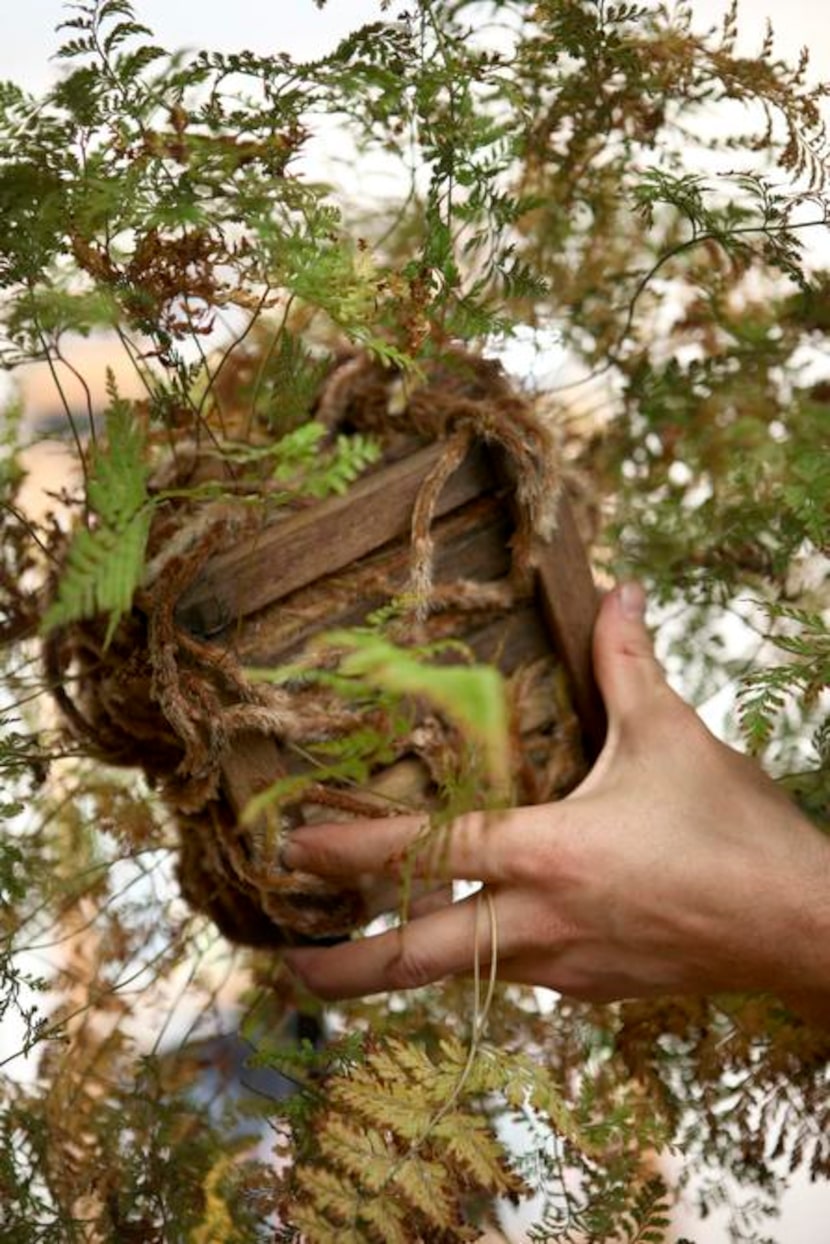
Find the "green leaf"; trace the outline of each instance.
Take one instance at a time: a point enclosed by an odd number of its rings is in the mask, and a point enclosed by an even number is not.
[[[141,579],[152,510],[146,489],[148,469],[144,461],[144,440],[141,430],[133,418],[130,404],[119,397],[112,386],[112,401],[106,415],[107,447],[94,453],[87,490],[92,526],[78,526],[72,536],[58,584],[56,597],[43,618],[41,628],[44,633],[71,622],[101,614],[110,614],[104,644],[109,643],[121,617],[129,610],[135,590]]]
[[[480,747],[485,771],[496,789],[503,792],[508,788],[510,747],[507,703],[503,681],[497,670],[489,666],[470,666],[464,667],[430,664],[415,651],[399,647],[379,635],[354,631],[335,631],[326,636],[325,643],[348,651],[340,664],[340,671],[345,677],[360,679],[374,687],[400,695],[416,696],[425,698]]]

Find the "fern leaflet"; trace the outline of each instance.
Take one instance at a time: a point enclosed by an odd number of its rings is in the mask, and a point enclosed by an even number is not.
[[[121,617],[128,611],[142,574],[151,513],[146,487],[148,469],[144,461],[144,437],[132,417],[130,404],[119,397],[111,384],[111,403],[106,415],[107,447],[95,453],[88,485],[89,510],[95,526],[79,526],[72,536],[54,600],[43,619],[42,631],[99,614],[109,614],[105,643],[109,643]]]

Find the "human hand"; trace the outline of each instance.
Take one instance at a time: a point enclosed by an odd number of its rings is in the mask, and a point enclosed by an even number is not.
[[[439,845],[412,854],[413,843],[423,837],[424,817],[407,816],[303,828],[293,834],[285,852],[285,865],[333,878],[400,878],[411,865],[416,878],[480,880],[492,900],[492,922],[479,917],[480,898],[475,895],[417,916],[396,929],[330,948],[291,949],[284,960],[322,998],[344,998],[423,985],[449,975],[470,972],[476,953],[482,965],[490,960],[493,925],[497,931],[497,975],[505,980],[546,986],[593,1002],[652,995],[762,989],[806,1000],[811,1010],[830,1006],[830,842],[804,818],[754,762],[715,739],[666,682],[644,623],[644,600],[640,587],[627,583],[605,597],[594,632],[594,665],[608,713],[608,738],[595,767],[578,788],[560,803],[462,816]]]

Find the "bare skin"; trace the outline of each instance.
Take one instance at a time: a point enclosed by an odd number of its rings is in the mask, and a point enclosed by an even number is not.
[[[436,866],[434,850],[415,855],[415,874],[437,883],[448,878],[481,881],[492,899],[498,938],[497,971],[500,979],[547,986],[574,997],[598,1002],[663,994],[759,990],[781,994],[809,1018],[830,1025],[830,841],[805,819],[755,763],[715,739],[666,682],[644,623],[644,600],[640,587],[627,583],[605,597],[595,630],[593,661],[610,720],[606,746],[590,774],[568,798],[555,804],[515,809],[496,816],[473,813],[456,822]],[[418,915],[397,929],[330,948],[297,948],[284,956],[290,968],[320,997],[335,999],[419,986],[472,968],[476,939],[482,964],[490,959],[491,923],[478,896],[451,904],[423,903]],[[423,825],[422,817],[404,816],[303,829],[294,834],[284,856],[287,866],[331,877],[399,878]]]

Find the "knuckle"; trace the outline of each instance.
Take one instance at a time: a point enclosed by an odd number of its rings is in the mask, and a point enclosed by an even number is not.
[[[388,965],[387,978],[390,989],[413,989],[430,983],[434,978],[433,965],[430,957],[412,945],[412,941],[403,935],[400,940],[399,949]]]
[[[554,872],[553,851],[548,843],[539,843],[532,849],[518,850],[512,853],[503,865],[502,872],[506,884],[530,889],[534,889],[549,880]]]

